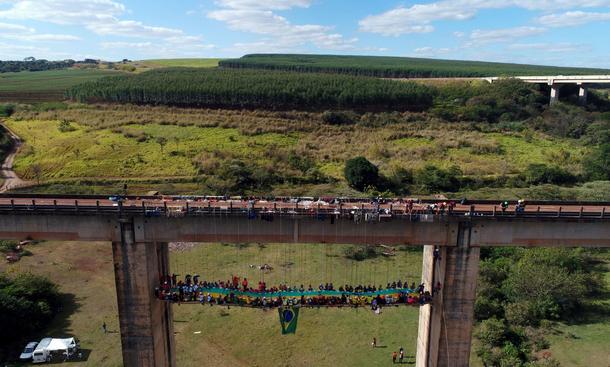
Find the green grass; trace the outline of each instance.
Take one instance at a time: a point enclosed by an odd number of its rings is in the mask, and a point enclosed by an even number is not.
[[[215,160],[221,162],[234,158],[244,159],[264,166],[273,165],[275,161],[284,161],[288,150],[292,149],[312,156],[323,173],[340,181],[339,189],[346,188],[343,178],[343,161],[362,154],[379,166],[382,172],[390,174],[395,167],[416,169],[430,163],[445,167],[457,164],[466,175],[479,176],[521,173],[531,163],[557,164],[578,174],[580,161],[586,149],[573,140],[552,138],[544,135],[485,133],[458,129],[448,132],[432,127],[417,132],[418,137],[392,139],[388,137],[398,129],[407,132],[415,127],[408,124],[374,129],[356,126],[348,129],[326,125],[322,131],[316,127],[317,122],[310,119],[311,130],[276,133],[263,130],[274,124],[289,126],[297,122],[269,116],[243,115],[234,122],[218,123],[211,120],[218,118],[214,113],[202,112],[181,117],[170,125],[155,122],[138,124],[138,119],[149,122],[147,109],[141,115],[137,110],[119,126],[105,128],[87,118],[88,110],[52,111],[56,118],[82,119],[83,124],[72,122],[74,131],[60,133],[58,120],[23,120],[7,119],[6,124],[26,142],[15,162],[15,168],[19,175],[29,179],[33,178],[32,165],[41,165],[43,180],[74,178],[129,178],[192,177],[206,171],[199,172],[198,161]],[[500,146],[499,150],[487,154],[476,151],[477,145]],[[108,112],[92,110],[114,122],[113,110]],[[166,138],[167,142],[162,151],[156,140],[159,136]],[[155,118],[165,121],[176,116],[159,113]],[[261,134],[251,135],[251,131],[261,128]],[[184,120],[187,126],[177,126]]]
[[[318,55],[281,54],[250,54],[237,59],[229,59],[221,60],[219,66],[229,68],[246,68],[276,70],[287,70],[303,72],[321,72],[362,75],[394,78],[419,77],[475,77],[498,76],[533,75],[557,75],[608,74],[608,69],[574,68],[533,65],[486,62],[399,57],[361,56]]]
[[[217,67],[219,62],[222,59],[216,58],[180,58],[178,59],[150,59],[146,60],[136,61],[134,63],[142,64],[146,66],[154,68],[167,67],[200,67],[204,68]]]
[[[0,101],[32,102],[41,101],[49,101],[64,100],[64,91],[73,86],[84,82],[98,79],[104,76],[115,75],[120,73],[116,71],[95,69],[72,69],[67,69],[43,71],[32,72],[0,73]]]
[[[198,366],[205,363],[217,366],[387,366],[392,352],[403,345],[407,356],[414,356],[416,345],[418,309],[409,307],[388,308],[380,315],[374,315],[369,309],[305,309],[301,311],[296,335],[281,335],[277,312],[238,308],[204,307],[197,305],[175,305],[174,310],[178,366]],[[75,335],[80,338],[82,347],[92,351],[86,366],[121,366],[120,335],[116,333],[102,334],[101,325],[105,320],[110,331],[118,331],[118,324],[111,249],[108,243],[45,242],[28,248],[34,253],[14,265],[0,264],[0,271],[16,272],[29,271],[47,276],[60,285],[60,291],[73,300],[73,306],[65,310],[47,330],[40,331],[40,337],[47,335]],[[410,281],[418,281],[421,271],[421,253],[415,249],[397,252],[397,256],[354,263],[342,257],[345,245],[267,245],[264,249],[255,244],[244,246],[209,244],[170,254],[170,266],[176,273],[196,272],[209,279],[227,279],[233,274],[244,276],[255,282],[262,278],[260,271],[249,268],[249,264],[269,263],[275,269],[264,277],[268,284],[286,279],[298,284],[297,280],[314,285],[320,282],[333,281],[336,285],[344,281],[385,283],[388,278],[393,280],[399,276]],[[370,344],[373,335],[384,348],[371,349]]]
[[[137,177],[144,178],[167,177],[192,177],[198,173],[193,161],[202,152],[224,151],[243,156],[262,156],[267,147],[271,144],[275,146],[289,146],[294,144],[297,139],[288,135],[268,134],[252,137],[241,135],[235,129],[207,128],[192,126],[183,127],[171,125],[162,125],[152,124],[140,126],[125,126],[119,133],[107,129],[97,130],[89,130],[84,126],[73,124],[75,131],[59,132],[59,121],[20,121],[8,120],[7,124],[26,142],[14,166],[20,176],[30,179],[34,178],[32,166],[38,163],[43,169],[42,179],[75,178],[122,178]],[[162,148],[155,140],[160,137],[166,138],[168,143]],[[145,142],[138,142],[138,136],[148,136]]]

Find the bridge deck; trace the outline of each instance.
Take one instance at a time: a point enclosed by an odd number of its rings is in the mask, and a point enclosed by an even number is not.
[[[191,200],[176,198],[161,199],[152,197],[144,198],[130,197],[118,203],[107,198],[82,196],[75,198],[37,196],[27,197],[0,197],[0,213],[14,213],[47,214],[55,212],[63,214],[114,214],[153,216],[200,216],[226,214],[239,215],[258,214],[270,216],[286,215],[299,216],[313,216],[324,215],[347,216],[362,215],[382,220],[417,215],[438,215],[491,217],[506,216],[529,218],[575,218],[610,219],[610,203],[572,202],[556,202],[532,201],[527,204],[522,212],[516,213],[516,203],[510,203],[506,211],[502,211],[499,201],[469,201],[463,204],[455,204],[452,209],[443,204],[449,201],[432,200],[428,201],[388,200],[377,203],[370,200],[356,199],[346,199],[342,201],[302,200],[298,201],[274,200],[220,200],[205,198],[195,198]]]

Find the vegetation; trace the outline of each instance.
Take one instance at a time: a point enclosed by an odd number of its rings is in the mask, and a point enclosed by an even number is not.
[[[5,124],[25,141],[15,163],[16,172],[25,179],[34,180],[34,165],[38,164],[42,170],[41,180],[49,190],[53,187],[74,191],[78,182],[85,183],[86,192],[112,189],[118,180],[139,180],[137,188],[159,189],[161,178],[175,180],[171,185],[163,185],[170,193],[187,189],[202,193],[261,193],[314,195],[360,195],[349,186],[344,176],[345,161],[361,155],[378,167],[380,179],[375,185],[380,192],[424,194],[437,191],[476,190],[485,187],[526,187],[539,184],[526,175],[530,164],[542,164],[550,168],[558,166],[583,181],[582,158],[589,154],[588,134],[579,139],[551,136],[547,133],[528,128],[527,124],[451,123],[451,130],[446,123],[420,113],[344,113],[354,122],[350,124],[328,124],[327,113],[184,109],[160,107],[64,105],[19,106]],[[162,147],[158,142],[160,137],[167,139]],[[247,183],[241,189],[238,182]]]
[[[476,335],[480,342],[476,352],[485,365],[501,365],[522,366],[536,359],[532,353],[550,347],[548,342],[537,328],[541,325],[548,325],[548,320],[572,320],[589,299],[599,294],[606,286],[600,275],[596,260],[585,250],[539,248],[526,250],[514,248],[510,249],[485,249],[480,267],[480,276],[475,307],[475,315],[480,321]],[[548,358],[544,363],[552,363]]]
[[[47,327],[49,323],[57,313],[61,304],[57,286],[44,277],[27,273],[23,273],[13,277],[9,277],[3,273],[0,276],[0,327],[4,332],[0,334],[0,360],[4,360],[8,353],[15,352],[9,349],[15,341],[23,341],[34,334]]]
[[[97,79],[105,76],[117,74],[118,72],[109,70],[91,69],[72,69],[52,70],[33,72],[12,72],[0,74],[0,101],[19,102],[59,101],[64,99],[64,94],[67,89],[73,86],[83,82]]]
[[[73,66],[76,62],[73,60],[51,61],[41,59],[27,58],[23,61],[4,61],[0,60],[0,73],[10,72],[33,71],[41,71],[57,69],[64,69]]]
[[[198,67],[205,68],[209,68],[218,66],[220,59],[216,58],[181,58],[177,59],[150,59],[133,62],[136,64],[140,64],[147,67],[155,68],[178,67],[186,67],[193,68]]]
[[[371,110],[422,110],[429,107],[433,100],[433,89],[422,85],[367,78],[313,74],[301,74],[281,72],[271,72],[263,73],[247,70],[242,71],[194,68],[155,69],[141,74],[109,77],[76,86],[70,89],[67,94],[70,98],[82,102],[93,102],[98,101],[157,105],[159,104],[188,107],[260,108],[275,109],[304,109],[347,108]]]
[[[485,62],[398,57],[356,56],[321,55],[277,54],[250,54],[237,59],[228,59],[219,61],[219,66],[223,68],[243,68],[274,70],[281,70],[303,72],[318,72],[371,76],[386,78],[427,78],[460,77],[513,76],[522,75],[577,75],[608,74],[608,70],[600,69],[573,68]]]
[[[349,185],[360,191],[364,191],[364,189],[370,186],[375,187],[379,179],[378,168],[365,158],[360,156],[351,159],[346,162],[344,172],[345,178]]]
[[[188,367],[211,363],[218,367],[262,365],[273,366],[284,364],[288,354],[293,365],[336,366],[349,365],[387,366],[389,359],[388,349],[404,346],[408,361],[413,361],[416,347],[418,308],[405,307],[384,309],[382,316],[363,309],[309,309],[301,311],[297,333],[298,342],[280,334],[277,312],[252,309],[183,305],[173,307],[178,365]],[[208,244],[170,253],[170,268],[180,274],[192,271],[213,279],[224,279],[232,274],[244,276],[256,284],[263,276],[268,285],[285,281],[310,283],[314,286],[331,280],[336,284],[348,282],[379,283],[398,276],[414,282],[421,276],[421,255],[419,249],[405,250],[397,247],[396,256],[355,261],[345,257],[344,252],[348,245],[268,245],[244,244],[238,245]],[[0,264],[0,270],[17,274],[28,270],[47,277],[60,285],[62,294],[76,302],[71,305],[68,301],[49,327],[41,329],[38,336],[59,335],[77,335],[84,350],[93,350],[84,366],[122,366],[111,247],[109,243],[87,243],[85,251],[82,242],[44,242],[32,248],[34,255],[11,265]],[[273,271],[264,274],[248,264],[268,263],[274,267]],[[377,336],[378,343],[388,347],[372,349],[369,344],[373,336]],[[104,321],[108,325],[109,334],[104,334],[100,327]],[[24,347],[20,343],[16,349]],[[322,351],[312,354],[312,350]]]

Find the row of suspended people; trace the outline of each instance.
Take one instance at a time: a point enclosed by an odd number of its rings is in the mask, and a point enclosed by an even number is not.
[[[368,290],[362,286],[351,287],[353,286],[340,287],[341,290],[336,290],[329,286],[327,289],[307,290],[301,288],[280,286],[262,290],[256,290],[249,288],[233,287],[232,283],[229,287],[217,287],[217,282],[203,282],[188,285],[183,282],[179,282],[172,286],[167,282],[163,282],[160,287],[155,288],[155,296],[161,300],[176,303],[200,303],[200,304],[255,307],[276,307],[293,305],[304,306],[364,306],[379,307],[389,305],[421,305],[431,302],[432,296],[430,292],[425,289],[424,284],[411,288],[394,288],[388,287],[384,289]]]
[[[229,289],[261,293],[288,292],[296,291],[301,292],[328,291],[351,292],[356,293],[371,292],[375,292],[384,290],[384,286],[380,284],[378,287],[370,284],[361,284],[354,286],[347,284],[340,286],[337,289],[332,282],[328,283],[320,283],[318,287],[314,287],[310,284],[306,288],[302,283],[299,287],[286,284],[281,284],[277,286],[268,287],[265,281],[259,281],[257,285],[251,284],[246,277],[242,278],[233,275],[230,280],[224,281],[209,281],[201,280],[198,274],[191,275],[187,274],[184,280],[179,280],[177,274],[161,276],[161,289],[168,291],[171,288],[183,288],[183,291],[189,291],[189,287],[195,287]],[[398,280],[386,283],[385,289],[395,289],[412,290],[422,294],[424,290],[424,283],[417,286],[413,281],[410,286],[407,281]],[[263,269],[267,264],[258,267]]]

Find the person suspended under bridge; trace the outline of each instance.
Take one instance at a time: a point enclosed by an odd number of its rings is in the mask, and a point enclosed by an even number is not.
[[[239,287],[239,277],[234,276],[229,281],[201,281],[198,277],[185,276],[183,280],[177,280],[177,274],[162,276],[160,286],[155,288],[155,296],[161,300],[178,303],[196,303],[212,305],[231,305],[266,308],[293,305],[317,307],[322,306],[351,306],[355,307],[371,305],[373,310],[383,306],[394,305],[422,305],[432,302],[431,290],[426,290],[423,283],[416,287],[414,282],[409,288],[407,281],[397,280],[387,284],[385,288],[381,285],[377,286],[359,284],[355,286],[346,284],[337,288],[331,283],[320,284],[315,290],[310,284],[306,289],[302,283],[299,287],[286,284],[268,287],[265,282],[259,281],[257,288],[249,286],[245,277]]]

